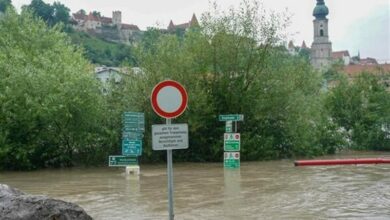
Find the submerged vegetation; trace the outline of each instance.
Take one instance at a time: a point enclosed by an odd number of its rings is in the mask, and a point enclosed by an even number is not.
[[[153,86],[160,81],[168,78],[181,82],[187,89],[189,96],[188,110],[173,123],[185,122],[189,124],[190,146],[188,150],[174,152],[175,160],[188,161],[222,161],[224,124],[218,121],[218,114],[236,113],[245,114],[245,121],[239,124],[239,131],[242,135],[241,160],[257,160],[312,156],[333,153],[344,147],[361,149],[390,150],[390,94],[377,76],[363,75],[352,82],[334,75],[335,87],[327,91],[324,87],[324,77],[312,68],[305,56],[291,56],[282,45],[283,33],[288,20],[284,15],[269,14],[256,3],[244,1],[238,9],[222,12],[216,8],[202,16],[201,25],[189,30],[182,35],[163,34],[156,29],[147,30],[140,43],[133,47],[118,47],[78,33],[71,35],[73,41],[84,41],[83,45],[94,45],[103,51],[92,52],[109,65],[117,65],[124,62],[129,66],[136,65],[143,70],[138,74],[124,74],[120,83],[110,82],[108,93],[102,94],[101,84],[96,81],[90,62],[95,62],[90,54],[92,50],[86,49],[87,53],[73,44],[69,36],[63,32],[63,26],[49,25],[27,10],[17,14],[11,7],[0,19],[0,39],[0,169],[33,169],[47,167],[71,166],[77,164],[104,164],[110,154],[119,154],[121,146],[121,116],[124,111],[145,111],[146,125],[144,151],[140,161],[158,162],[165,159],[164,153],[152,151],[150,133],[151,125],[164,122],[151,109],[149,97]],[[102,54],[116,51],[117,60],[110,60]]]

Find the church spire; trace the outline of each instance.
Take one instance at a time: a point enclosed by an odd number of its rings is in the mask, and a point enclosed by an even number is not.
[[[328,8],[325,4],[324,0],[317,0],[317,3],[313,11],[313,16],[317,19],[326,19],[326,17],[329,13],[329,9]]]

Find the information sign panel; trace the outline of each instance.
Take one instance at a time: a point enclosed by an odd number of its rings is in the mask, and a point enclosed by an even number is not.
[[[152,125],[152,144],[153,150],[164,150],[183,149],[187,149],[189,144],[188,143],[188,125],[186,124],[162,124],[160,125]]]
[[[225,133],[224,136],[224,150],[227,151],[240,151],[240,133]]]
[[[224,155],[224,167],[227,168],[239,168],[240,166],[240,153],[238,152],[225,152]]]
[[[142,142],[143,141],[139,140],[123,139],[122,142],[122,155],[131,155],[138,156],[142,155]]]

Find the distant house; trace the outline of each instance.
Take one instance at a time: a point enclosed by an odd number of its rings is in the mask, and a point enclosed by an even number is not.
[[[349,65],[351,62],[351,57],[348,50],[342,50],[344,51],[340,51],[332,52],[332,57],[333,61],[342,61],[344,65]]]
[[[122,73],[120,68],[116,67],[106,67],[102,66],[104,67],[96,67],[95,70],[95,75],[96,79],[97,79],[104,84],[110,81],[110,80],[114,80],[114,82],[120,82],[122,78]]]

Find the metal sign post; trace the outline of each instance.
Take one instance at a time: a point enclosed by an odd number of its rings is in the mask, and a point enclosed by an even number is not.
[[[185,88],[178,82],[170,80],[166,80],[159,83],[152,89],[151,100],[152,107],[156,114],[166,119],[166,126],[158,125],[152,125],[152,146],[153,150],[167,150],[167,161],[168,193],[169,216],[169,220],[174,220],[173,183],[173,171],[172,150],[177,149],[184,149],[188,148],[188,124],[175,124],[171,125],[171,119],[179,116],[186,110],[188,97]]]
[[[169,220],[174,220],[173,197],[173,174],[172,155],[172,151],[173,150],[169,149],[167,151],[167,165],[168,183],[168,194],[169,212]],[[171,119],[166,119],[166,124],[169,125],[171,124]]]

